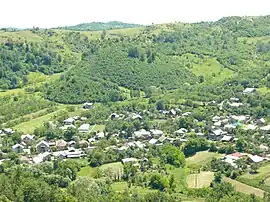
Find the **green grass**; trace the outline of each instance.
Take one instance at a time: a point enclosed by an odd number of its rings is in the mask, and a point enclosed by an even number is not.
[[[126,191],[124,190],[128,189],[128,185],[127,182],[115,182],[110,186],[112,186],[112,190],[114,191],[121,192]]]
[[[235,180],[229,179],[231,178],[224,177],[223,180],[230,183],[234,186],[235,186],[236,191],[237,191],[247,194],[255,194],[256,196],[263,197],[264,193],[264,191],[260,189],[250,186]]]
[[[53,116],[58,112],[60,111],[56,111],[45,115],[31,120],[26,122],[21,123],[15,126],[14,129],[15,129],[22,132],[27,133],[33,133],[36,128],[40,127],[46,122],[50,121]]]
[[[186,180],[187,170],[184,168],[176,168],[170,165],[166,165],[168,171],[170,175],[174,175],[176,186],[176,191],[179,192],[183,190],[187,187]]]
[[[264,178],[269,176],[270,174],[270,164],[266,164],[268,165],[263,166],[258,169],[256,174],[251,174],[248,172],[241,176],[241,178],[253,179],[258,178]]]
[[[94,125],[91,131],[92,132],[101,132],[105,130],[105,125]]]
[[[29,42],[40,42],[42,41],[42,37],[32,32],[27,30],[22,30],[24,31],[8,32],[0,31],[0,42],[5,42],[7,39],[11,39],[15,42],[24,42],[26,39]]]
[[[83,167],[78,173],[78,176],[87,177],[93,178],[95,174],[96,170],[96,168],[93,168],[89,166],[85,166],[87,167]]]
[[[270,93],[270,88],[266,87],[260,87],[262,88],[258,88],[257,91],[264,95]]]
[[[187,184],[189,188],[198,188],[209,187],[209,186],[213,179],[214,175],[214,173],[212,172],[200,172],[202,173],[195,174],[191,174],[187,176]]]
[[[203,152],[198,152],[193,156],[186,159],[187,166],[188,165],[193,165],[191,164],[201,165],[201,166],[205,165],[210,162],[213,158],[218,158],[222,156],[221,154],[205,151],[201,151]]]
[[[24,122],[17,125],[13,128],[15,129],[22,132],[27,133],[33,133],[36,128],[43,126],[44,123],[49,121],[56,115],[62,111],[67,110],[65,109],[69,106],[75,106],[75,110],[74,112],[70,112],[68,113],[70,117],[74,116],[79,115],[82,110],[80,106],[74,105],[58,105],[58,110],[55,111],[39,117],[31,119],[30,121]],[[32,115],[36,115],[36,114],[41,112],[42,110],[40,111],[32,114]],[[30,115],[25,115],[27,116],[31,116],[31,113]]]
[[[217,82],[225,80],[227,78],[231,77],[232,75],[233,74],[231,70],[224,68],[223,69],[221,65],[217,60],[213,59],[206,59],[205,61],[199,64],[195,64],[192,69],[192,72],[197,76],[204,76],[205,80],[208,81]]]

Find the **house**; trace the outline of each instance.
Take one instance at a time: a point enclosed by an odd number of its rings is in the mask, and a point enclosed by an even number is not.
[[[43,141],[39,142],[36,146],[37,151],[40,153],[42,153],[50,151],[50,146],[47,142]]]
[[[38,164],[48,160],[50,160],[51,154],[52,153],[46,152],[42,153],[41,153],[34,157],[32,159],[35,164]]]
[[[135,131],[134,133],[134,137],[139,139],[140,138],[146,139],[151,137],[151,133],[150,132],[145,130],[146,129],[142,129],[138,131]]]
[[[239,107],[243,105],[242,103],[232,102],[234,103],[229,103],[229,106],[232,107]]]
[[[63,150],[67,149],[68,145],[68,143],[64,140],[57,140],[55,143],[55,145],[58,151],[59,150]]]
[[[134,142],[135,146],[141,149],[145,147],[145,144],[139,141],[135,141],[137,142]]]
[[[124,164],[129,163],[137,163],[138,161],[138,159],[136,158],[124,158],[126,159],[122,159],[122,163]]]
[[[181,115],[183,116],[187,116],[191,115],[191,112],[186,112]]]
[[[214,123],[215,128],[216,127],[220,127],[222,124],[222,122],[220,121],[218,121]]]
[[[68,144],[69,147],[74,147],[76,145],[76,141],[72,140],[73,141],[69,141]]]
[[[173,109],[171,109],[168,114],[171,116],[176,116],[177,112]]]
[[[261,127],[260,130],[264,132],[269,132],[270,130],[270,125],[266,125],[268,126]]]
[[[155,139],[153,138],[149,141],[150,142],[148,143],[153,145],[157,143],[158,141],[158,139]]]
[[[224,130],[226,130],[226,131],[231,133],[235,130],[233,129],[236,129],[236,125],[232,124],[227,124],[224,126]]]
[[[114,113],[113,113],[110,115],[110,119],[114,120],[112,119],[118,119],[120,116],[118,114]]]
[[[237,102],[241,99],[233,97],[229,99],[231,100],[229,101],[236,102]]]
[[[71,125],[76,121],[72,118],[69,118],[63,121],[64,123],[64,125]]]
[[[165,136],[161,136],[158,140],[158,142],[162,143],[168,138]]]
[[[269,151],[269,147],[262,144],[259,146],[259,148],[261,151],[265,151],[265,152]]]
[[[249,94],[255,92],[257,90],[254,88],[246,88],[243,92],[243,94]]]
[[[142,116],[141,115],[132,113],[131,117],[133,121],[134,120],[137,119],[141,121],[142,120]]]
[[[5,134],[10,135],[14,133],[15,131],[13,129],[9,128],[4,128],[6,129],[2,129],[2,132]]]
[[[220,141],[223,142],[228,142],[232,140],[234,138],[231,136],[224,135]]]
[[[89,133],[90,131],[90,124],[83,124],[78,128],[78,132],[81,133]]]
[[[231,120],[234,122],[239,122],[244,123],[248,121],[250,117],[248,116],[242,115],[238,115],[240,116],[233,115],[232,117],[231,115]]]
[[[23,152],[24,147],[20,144],[16,144],[12,146],[12,150],[17,153],[19,153]]]
[[[87,102],[83,104],[83,108],[85,109],[89,109],[93,108],[93,103],[89,103]]]
[[[213,122],[217,122],[221,120],[222,119],[218,116],[214,116],[212,119]]]
[[[257,126],[252,124],[249,124],[244,126],[244,130],[247,130],[245,131],[250,130],[256,130],[257,128]]]
[[[153,137],[159,137],[163,135],[163,131],[156,129],[151,129],[150,131]]]
[[[96,139],[103,139],[105,137],[105,133],[104,132],[100,132],[95,135]]]
[[[174,132],[176,135],[182,135],[188,132],[188,130],[184,128],[182,128]]]
[[[31,145],[33,141],[35,136],[33,135],[25,134],[27,135],[22,135],[21,138],[21,142],[25,143],[27,145]]]
[[[128,147],[127,146],[123,146],[117,149],[119,151],[124,151],[128,149]]]
[[[81,117],[80,120],[82,121],[86,121],[87,119],[87,117]]]
[[[262,125],[266,123],[264,122],[266,122],[264,118],[259,118],[261,119],[257,120],[257,123]]]
[[[255,155],[246,155],[249,157],[249,161],[251,161],[253,163],[257,163],[261,162],[265,160],[265,158]]]
[[[217,130],[212,130],[212,134],[211,132],[209,138],[213,140],[218,140],[222,138],[222,136],[227,134],[228,133],[220,129],[215,129]]]
[[[67,150],[58,152],[54,152],[53,155],[58,157],[67,158],[80,158],[84,156],[85,155],[83,151],[80,149],[69,149],[71,150]]]

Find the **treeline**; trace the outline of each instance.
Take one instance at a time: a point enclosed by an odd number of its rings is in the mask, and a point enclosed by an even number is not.
[[[30,72],[41,72],[45,74],[49,74],[58,73],[64,71],[68,66],[65,61],[60,54],[58,54],[55,48],[51,48],[49,44],[45,43],[21,42],[15,42],[10,39],[0,44],[0,89],[5,90],[11,88],[15,88],[20,87],[28,82],[27,74]]]

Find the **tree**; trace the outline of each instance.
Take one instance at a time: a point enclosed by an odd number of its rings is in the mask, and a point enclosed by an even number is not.
[[[222,180],[222,176],[221,172],[217,172],[214,174],[214,178],[213,182],[216,183],[220,184]]]
[[[158,102],[157,100],[156,106],[157,110],[164,110],[165,108],[165,104],[163,100],[159,100]]]
[[[251,164],[250,169],[251,167],[251,172],[253,173],[257,173],[257,171],[259,167],[256,163],[252,163],[254,164]]]
[[[70,141],[71,141],[73,137],[76,133],[76,129],[69,127],[71,128],[69,128],[64,132],[64,136],[65,140]]]
[[[153,174],[150,179],[149,186],[154,189],[157,189],[163,191],[167,188],[169,188],[169,182],[166,176],[162,176],[161,174]]]
[[[183,152],[180,151],[180,149],[174,146],[170,145],[165,145],[161,150],[161,157],[164,162],[168,163],[177,167],[184,167],[185,165],[185,157],[183,153]]]
[[[101,34],[101,40],[104,40],[106,36],[106,30],[103,30]]]

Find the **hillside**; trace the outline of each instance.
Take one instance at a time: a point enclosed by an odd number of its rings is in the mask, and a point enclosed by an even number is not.
[[[146,27],[109,30],[105,33],[101,31],[74,31],[55,29],[4,32],[0,32],[0,55],[1,59],[0,74],[1,81],[0,86],[2,90],[26,86],[28,82],[27,75],[31,72],[40,72],[48,75],[56,73],[62,73],[61,77],[53,83],[44,87],[45,97],[60,103],[82,103],[86,101],[92,101],[103,102],[123,100],[127,98],[122,89],[137,91],[143,91],[147,97],[151,97],[153,89],[159,89],[163,91],[173,91],[173,95],[200,100],[208,100],[226,95],[230,97],[236,89],[241,90],[246,87],[257,87],[263,89],[269,86],[270,31],[269,24],[270,20],[268,16],[250,18],[230,17],[211,23],[206,22],[191,24],[173,24],[155,25]]]
[[[57,29],[75,30],[78,31],[94,31],[105,30],[120,29],[129,28],[142,27],[142,25],[136,24],[125,23],[116,21],[113,21],[105,23],[101,22],[98,22],[84,23],[72,26],[61,27]]]

